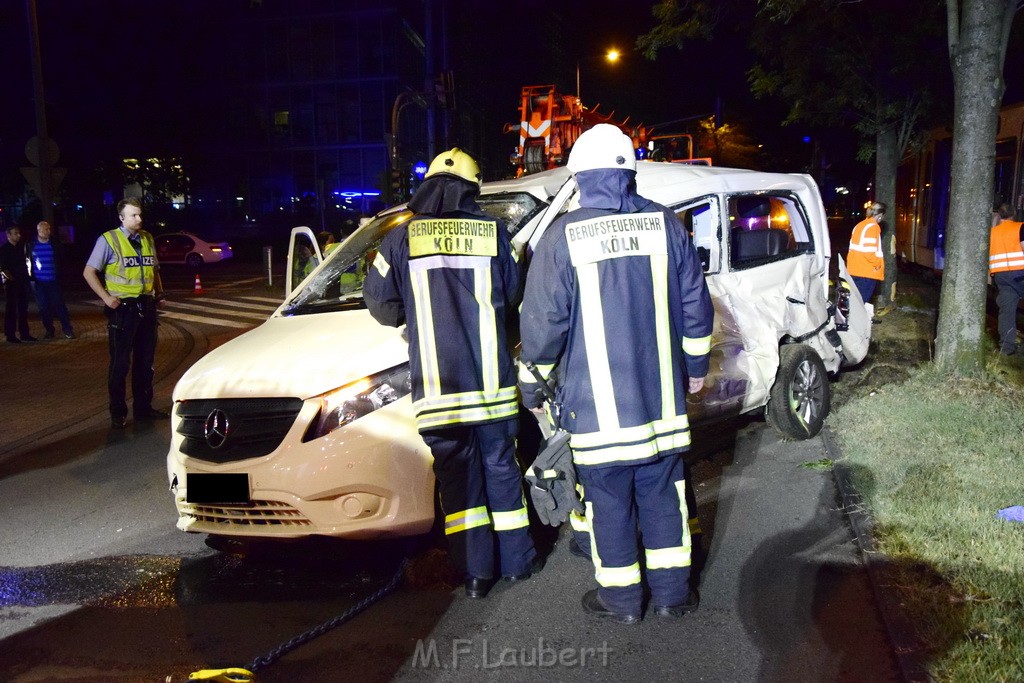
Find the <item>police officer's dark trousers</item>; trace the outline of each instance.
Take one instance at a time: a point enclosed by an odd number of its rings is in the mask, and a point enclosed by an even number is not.
[[[112,418],[125,418],[128,412],[126,398],[126,380],[130,367],[132,378],[133,411],[137,416],[146,414],[152,409],[153,387],[153,367],[157,337],[157,314],[155,300],[150,296],[142,296],[135,298],[123,298],[116,309],[107,308],[110,363],[108,375],[109,409]]]
[[[640,616],[643,598],[637,531],[639,526],[645,552],[646,577],[651,593],[651,604],[659,606],[677,606],[684,602],[689,592],[691,549],[683,462],[677,453],[640,465],[577,466],[585,491],[588,523],[592,530],[592,554],[600,599],[607,608],[619,614]]]
[[[423,432],[423,437],[435,457],[433,468],[439,487],[449,552],[455,564],[469,576],[488,579],[498,575],[511,576],[527,573],[536,554],[529,534],[521,474],[515,458],[515,438],[518,431],[518,420],[512,419],[469,426],[460,425]],[[495,535],[500,558],[500,566],[495,567]]]

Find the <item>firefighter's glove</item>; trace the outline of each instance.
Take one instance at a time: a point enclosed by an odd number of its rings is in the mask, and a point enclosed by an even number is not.
[[[519,385],[523,405],[528,409],[534,409],[538,408],[547,400],[541,384],[537,382],[527,382],[520,380]]]
[[[520,369],[518,384],[522,398],[523,405],[528,409],[537,409],[546,401],[552,401],[558,384],[557,371],[552,371],[545,382],[540,381],[538,376],[533,375],[524,365]]]
[[[582,513],[584,509],[576,490],[577,477],[569,445],[569,434],[563,430],[558,430],[547,442],[545,446],[525,475],[537,515],[542,523],[556,527],[568,520],[571,511]]]

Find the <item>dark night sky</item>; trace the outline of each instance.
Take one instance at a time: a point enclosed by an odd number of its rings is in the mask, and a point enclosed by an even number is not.
[[[653,26],[650,8],[654,0],[546,0],[521,0],[500,4],[450,0],[451,13],[474,9],[466,23],[472,34],[461,54],[455,56],[457,87],[464,93],[475,89],[496,137],[513,145],[513,136],[501,134],[501,124],[514,122],[520,86],[555,82],[564,92],[575,91],[575,62],[579,58],[583,104],[649,125],[711,112],[720,96],[725,120],[743,123],[755,140],[769,146],[793,146],[805,132],[798,126],[779,126],[786,109],[778,102],[755,100],[749,93],[745,73],[752,63],[743,35],[721,26],[713,43],[694,43],[685,50],[665,49],[653,63],[632,51],[636,37]],[[194,83],[204,82],[205,50],[217,50],[217,37],[196,21],[198,13],[222,11],[242,0],[237,0],[120,0],[38,0],[50,134],[64,149],[62,164],[94,165],[97,156],[118,146],[138,154],[174,154],[194,143],[197,120],[182,120],[182,111],[219,107],[217,90],[196,90]],[[25,163],[23,145],[35,132],[25,1],[0,2],[0,48],[4,63],[4,112],[0,135],[0,174],[7,178]],[[1007,61],[1008,102],[1024,98],[1021,46],[1016,45]],[[855,151],[850,135],[835,137],[833,155],[849,162]],[[614,66],[603,63],[600,56],[612,45],[626,53],[622,62]],[[183,25],[200,35],[182,38]]]

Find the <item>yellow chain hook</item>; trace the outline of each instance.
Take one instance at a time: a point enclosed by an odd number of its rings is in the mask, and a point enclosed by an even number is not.
[[[210,681],[216,683],[253,683],[255,680],[254,674],[250,671],[242,668],[225,668],[223,669],[210,669],[197,671],[190,674],[188,680],[191,681]]]

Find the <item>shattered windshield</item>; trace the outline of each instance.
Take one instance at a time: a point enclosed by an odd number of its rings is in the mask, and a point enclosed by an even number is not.
[[[364,279],[376,256],[379,245],[391,230],[411,218],[413,214],[406,209],[378,216],[354,233],[329,255],[324,265],[292,298],[282,312],[286,316],[365,308],[362,292]],[[481,196],[478,203],[486,214],[505,222],[510,234],[514,234],[542,211],[545,205],[528,193],[502,193]]]
[[[357,231],[339,247],[333,251],[325,264],[292,299],[283,311],[285,316],[360,308],[365,308],[362,295],[363,282],[376,254],[381,242],[391,229],[412,217],[411,211],[400,211],[375,218]]]

